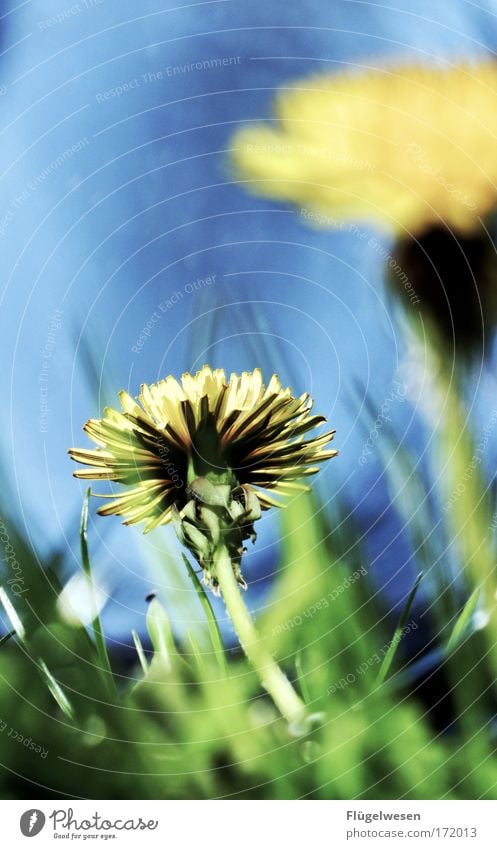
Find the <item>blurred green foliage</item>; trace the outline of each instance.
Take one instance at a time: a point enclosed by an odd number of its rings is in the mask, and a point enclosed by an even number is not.
[[[493,724],[495,672],[490,628],[476,629],[472,626],[479,598],[473,569],[466,579],[466,606],[432,605],[430,618],[416,619],[415,604],[392,620],[372,582],[366,559],[359,557],[350,520],[334,519],[308,495],[297,498],[282,514],[282,554],[271,598],[258,619],[259,632],[313,710],[325,712],[325,721],[308,736],[293,739],[240,652],[223,652],[207,597],[203,598],[205,620],[178,646],[163,605],[158,599],[151,600],[147,620],[151,648],[143,647],[135,634],[136,664],[132,669],[119,665],[119,658],[111,657],[112,673],[108,672],[97,632],[63,622],[55,602],[60,589],[54,562],[43,575],[29,547],[13,528],[7,528],[29,592],[9,597],[26,631],[0,643],[0,754],[3,798],[49,797],[118,798],[269,798],[273,799],[436,798],[494,798],[497,779]],[[443,723],[433,694],[431,702],[406,663],[410,636],[429,626],[438,636],[439,661],[427,674],[428,686],[444,673]],[[84,542],[83,557],[87,574],[92,568]],[[404,605],[413,602],[413,587],[407,587]],[[108,687],[111,673],[116,687]],[[203,594],[198,583],[194,594]]]

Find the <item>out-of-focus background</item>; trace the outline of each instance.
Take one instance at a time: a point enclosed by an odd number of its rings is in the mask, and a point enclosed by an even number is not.
[[[432,454],[437,400],[422,356],[387,294],[382,253],[368,244],[372,236],[388,251],[388,237],[371,227],[365,240],[345,228],[338,232],[311,229],[293,208],[246,193],[230,167],[232,136],[241,123],[270,119],[276,89],[305,74],[380,65],[391,59],[427,63],[493,54],[497,40],[497,3],[460,0],[438,5],[426,0],[335,0],[178,2],[87,0],[3,1],[0,19],[0,243],[2,262],[0,337],[2,341],[0,455],[3,479],[1,516],[26,578],[18,599],[33,611],[30,590],[51,599],[63,589],[84,618],[85,591],[71,576],[80,572],[79,523],[84,488],[73,477],[67,447],[88,445],[81,425],[115,402],[119,388],[137,395],[140,384],[209,364],[232,372],[261,366],[268,377],[274,371],[299,394],[309,390],[336,431],[340,455],[316,478],[316,495],[326,527],[355,529],[341,547],[368,566],[369,588],[392,632],[420,568],[418,543],[406,509],[404,481],[389,471],[388,446],[401,444],[414,463],[420,484],[430,493],[429,505],[415,520],[438,522],[443,511],[435,489],[438,473]],[[143,538],[140,530],[96,517],[91,503],[89,534],[93,568],[110,655],[127,670],[134,656],[132,628],[148,646],[145,595],[157,590],[179,641],[206,617],[184,568],[176,538],[165,528]],[[283,557],[279,519],[271,510],[259,524],[259,541],[246,557],[247,602],[257,617],[272,616],[279,599],[273,590]],[[494,360],[492,354],[468,379],[468,411],[476,443],[497,406]],[[25,794],[31,777],[48,792],[65,792],[40,771],[40,760],[15,768],[6,760],[7,794]],[[442,535],[432,539],[433,563],[442,551],[447,584],[457,583],[460,564]],[[7,724],[28,694],[16,691],[9,667],[3,670]],[[431,575],[418,592],[412,609],[419,617],[430,608],[438,578]],[[360,459],[381,409],[387,412],[381,425],[384,448]],[[221,603],[213,602],[227,646],[237,643]],[[221,795],[220,788],[196,785],[171,794]],[[490,439],[482,466],[493,476],[497,442]],[[289,778],[276,794],[302,795],[315,789],[294,786]],[[416,628],[412,654],[429,642],[427,629]],[[127,793],[123,786],[107,784],[100,793]],[[67,793],[88,795],[75,778]],[[94,717],[93,735],[107,736]]]

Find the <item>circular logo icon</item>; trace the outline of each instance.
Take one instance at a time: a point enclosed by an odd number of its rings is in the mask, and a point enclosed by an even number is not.
[[[25,837],[33,837],[39,834],[45,825],[46,818],[43,812],[38,809],[30,809],[23,813],[20,819],[20,830]]]

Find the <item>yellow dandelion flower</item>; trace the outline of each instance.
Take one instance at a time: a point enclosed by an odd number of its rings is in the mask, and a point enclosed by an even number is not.
[[[258,124],[241,129],[234,137],[233,161],[240,177],[257,193],[298,203],[302,216],[319,226],[332,227],[347,219],[376,220],[395,232],[421,233],[431,225],[445,224],[467,235],[479,227],[479,219],[497,206],[497,63],[485,61],[446,68],[405,65],[364,72],[317,75],[298,81],[278,95],[275,109],[277,121],[274,126]]]
[[[118,514],[125,517],[125,524],[145,523],[145,532],[173,520],[179,538],[193,553],[204,570],[206,579],[216,589],[218,577],[212,572],[213,553],[221,536],[227,545],[237,579],[243,584],[239,568],[244,539],[255,538],[253,523],[264,509],[282,504],[272,494],[284,495],[308,488],[297,479],[319,471],[318,463],[334,456],[337,452],[326,448],[335,432],[309,437],[308,432],[325,421],[324,417],[311,414],[312,402],[307,394],[295,398],[289,388],[283,388],[275,374],[265,386],[260,369],[226,378],[225,371],[204,366],[196,375],[184,374],[179,382],[172,375],[153,385],[142,385],[137,402],[125,392],[120,392],[121,412],[106,407],[102,420],[89,420],[83,428],[97,445],[95,449],[69,449],[70,457],[90,468],[74,472],[77,478],[114,481],[126,485],[127,489],[115,496],[102,496],[113,500],[98,511],[102,515]]]
[[[335,432],[310,437],[307,433],[326,419],[311,414],[312,402],[307,394],[295,398],[289,388],[283,388],[275,374],[265,386],[260,369],[227,378],[224,371],[205,366],[194,375],[184,374],[179,382],[171,376],[153,385],[142,385],[137,402],[125,392],[120,393],[122,412],[107,408],[102,419],[88,421],[84,429],[97,445],[96,449],[69,449],[72,459],[89,467],[74,473],[79,478],[117,481],[128,488],[99,510],[102,515],[120,514],[126,517],[125,524],[145,522],[145,531],[172,521],[180,541],[188,547],[203,569],[205,582],[222,595],[241,644],[262,683],[295,734],[305,734],[321,716],[308,713],[307,708],[260,639],[236,583],[246,587],[239,568],[246,538],[256,539],[253,525],[263,510],[280,503],[270,493],[283,495],[306,488],[298,479],[318,471],[317,463],[332,457],[338,452],[326,448]]]

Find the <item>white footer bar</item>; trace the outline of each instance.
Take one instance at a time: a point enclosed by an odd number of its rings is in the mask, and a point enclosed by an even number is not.
[[[154,801],[148,800],[42,801],[0,801],[2,846],[30,846],[37,849],[71,844],[146,848],[180,846],[204,849],[253,849],[280,846],[286,849],[304,849],[313,841],[327,849],[341,849],[345,847],[375,847],[401,849],[405,846],[492,849],[497,846],[497,801],[422,801],[418,802],[378,801],[353,802],[343,801]]]

